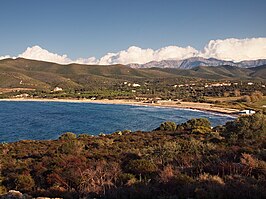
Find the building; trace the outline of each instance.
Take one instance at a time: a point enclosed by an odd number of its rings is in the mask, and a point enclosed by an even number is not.
[[[244,114],[248,115],[256,113],[255,111],[251,110],[250,110],[246,109],[248,110],[243,110],[238,112],[238,114]]]
[[[55,87],[53,91],[55,92],[59,91],[63,91],[63,89],[59,87]]]
[[[131,86],[136,87],[140,87],[140,84],[135,83]]]

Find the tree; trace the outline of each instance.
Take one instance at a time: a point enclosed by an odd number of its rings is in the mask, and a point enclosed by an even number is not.
[[[171,121],[167,121],[163,123],[162,123],[159,128],[160,130],[165,131],[175,131],[177,127],[176,123]]]
[[[222,134],[225,138],[237,141],[248,142],[257,141],[255,140],[261,139],[266,136],[266,116],[261,113],[257,113],[252,115],[247,115],[241,116],[234,121],[231,121],[226,123],[224,132]]]
[[[182,124],[177,127],[178,129],[188,131],[192,133],[199,133],[203,134],[206,133],[211,132],[211,124],[208,119],[204,118],[194,118]]]

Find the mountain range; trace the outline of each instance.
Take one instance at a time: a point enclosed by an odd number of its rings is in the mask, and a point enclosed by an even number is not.
[[[188,59],[180,60],[171,60],[153,61],[143,64],[129,64],[128,66],[132,68],[150,68],[154,67],[159,68],[174,68],[185,69],[189,69],[200,66],[222,66],[226,65],[239,67],[242,68],[247,68],[259,66],[264,65],[266,64],[266,59],[250,60],[238,62],[228,61],[211,58],[208,59],[200,57],[193,57]]]

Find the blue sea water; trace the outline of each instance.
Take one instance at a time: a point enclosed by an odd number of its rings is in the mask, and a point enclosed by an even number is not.
[[[164,121],[174,121],[177,123],[181,123],[193,118],[205,118],[209,119],[213,126],[222,124],[235,118],[226,115],[222,115],[199,111],[181,109],[165,108],[142,106],[120,105],[89,103],[50,102],[14,102],[2,101],[0,104],[0,142],[12,142],[22,140],[33,140],[56,139],[64,132],[73,132],[77,134],[85,133],[93,135],[97,135],[100,133],[111,133],[116,131],[129,129],[133,131],[140,130],[147,131],[155,129]]]

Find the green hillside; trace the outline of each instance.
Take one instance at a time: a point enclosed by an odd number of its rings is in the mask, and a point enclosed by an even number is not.
[[[262,66],[249,69],[241,68],[230,66],[209,67],[203,66],[198,67],[188,70],[175,69],[169,68],[163,69],[159,68],[139,69],[135,69],[122,65],[86,65],[76,64],[62,65],[54,63],[19,58],[17,59],[6,59],[0,61],[0,88],[23,88],[50,89],[58,86],[67,89],[84,89],[108,87],[115,85],[124,81],[134,81],[136,82],[151,81],[159,82],[157,81],[172,82],[179,80],[201,79],[220,80],[244,80],[255,79],[264,81],[266,78],[266,66]]]
[[[241,68],[233,66],[219,66],[215,67],[205,66],[200,66],[192,69],[187,70],[177,69],[167,68],[169,69],[160,69],[154,68],[151,70],[158,70],[173,74],[180,76],[189,77],[193,77],[205,79],[218,80],[226,79],[229,80],[237,80],[241,79],[243,80],[254,79],[261,80],[266,79],[266,75],[262,75],[266,73],[266,66],[255,67],[251,69],[247,68]]]
[[[260,66],[253,69],[255,70],[252,69],[252,71],[250,75],[253,77],[257,78],[266,79],[266,65],[262,65],[264,66]]]
[[[73,88],[92,87],[90,86],[98,87],[104,85],[109,85],[128,80],[132,81],[153,78],[164,78],[175,77],[177,76],[167,72],[156,70],[153,71],[137,69],[133,69],[123,65],[110,65],[106,66],[102,65],[85,65],[75,64],[63,65],[47,62],[23,59],[22,57],[17,59],[8,59],[0,61],[0,87],[28,87],[42,89],[51,88],[58,86],[65,88]]]

